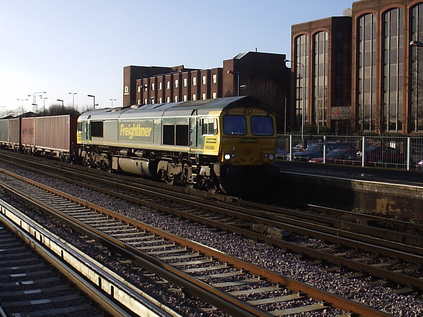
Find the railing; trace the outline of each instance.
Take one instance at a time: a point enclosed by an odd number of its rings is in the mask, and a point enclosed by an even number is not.
[[[423,171],[423,137],[371,136],[349,136],[281,135],[278,138],[278,146],[276,156],[278,160],[293,161],[299,161],[316,164],[334,164],[367,167],[392,168],[410,171],[415,170]]]

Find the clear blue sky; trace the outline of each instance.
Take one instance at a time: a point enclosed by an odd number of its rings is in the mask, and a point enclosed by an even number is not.
[[[316,19],[342,14],[343,9],[351,7],[352,0],[263,0],[259,1],[223,0],[204,1],[196,0],[69,0],[0,0],[0,111],[17,108],[17,98],[23,98],[35,91],[47,91],[47,105],[59,98],[65,99],[65,104],[72,104],[72,99],[68,92],[73,91],[78,92],[76,102],[80,105],[93,104],[86,94],[96,94],[98,104],[108,106],[111,98],[117,99],[116,104],[121,104],[122,88],[122,67],[126,65],[149,65],[170,66],[183,64],[188,67],[204,68],[221,66],[222,60],[230,58],[240,52],[252,50],[290,54],[290,35],[291,25]],[[26,102],[26,109],[30,109],[31,100]]]

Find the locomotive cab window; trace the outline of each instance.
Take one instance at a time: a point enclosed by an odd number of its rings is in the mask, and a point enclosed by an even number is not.
[[[223,126],[223,131],[225,135],[245,135],[246,133],[246,120],[244,116],[234,115],[228,115],[224,117],[223,122],[224,128]]]
[[[103,122],[91,122],[90,125],[90,131],[91,137],[103,137]]]
[[[274,133],[273,125],[273,121],[271,117],[267,116],[253,116],[251,119],[251,124],[252,134],[258,136],[272,136]]]
[[[201,120],[202,131],[202,135],[213,135],[217,134],[217,124],[216,119],[210,118],[206,118]]]

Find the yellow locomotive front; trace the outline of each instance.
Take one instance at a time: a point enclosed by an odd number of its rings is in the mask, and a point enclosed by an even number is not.
[[[221,129],[219,158],[221,166],[221,174],[226,186],[241,192],[245,188],[252,189],[252,183],[261,186],[268,181],[274,171],[272,165],[275,158],[276,142],[276,130],[275,117],[271,114],[263,109],[256,107],[225,108],[220,117],[220,125]]]

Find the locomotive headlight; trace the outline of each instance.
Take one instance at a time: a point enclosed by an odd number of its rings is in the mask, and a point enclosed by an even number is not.
[[[224,157],[225,160],[230,160],[231,158],[231,154],[225,154]]]

